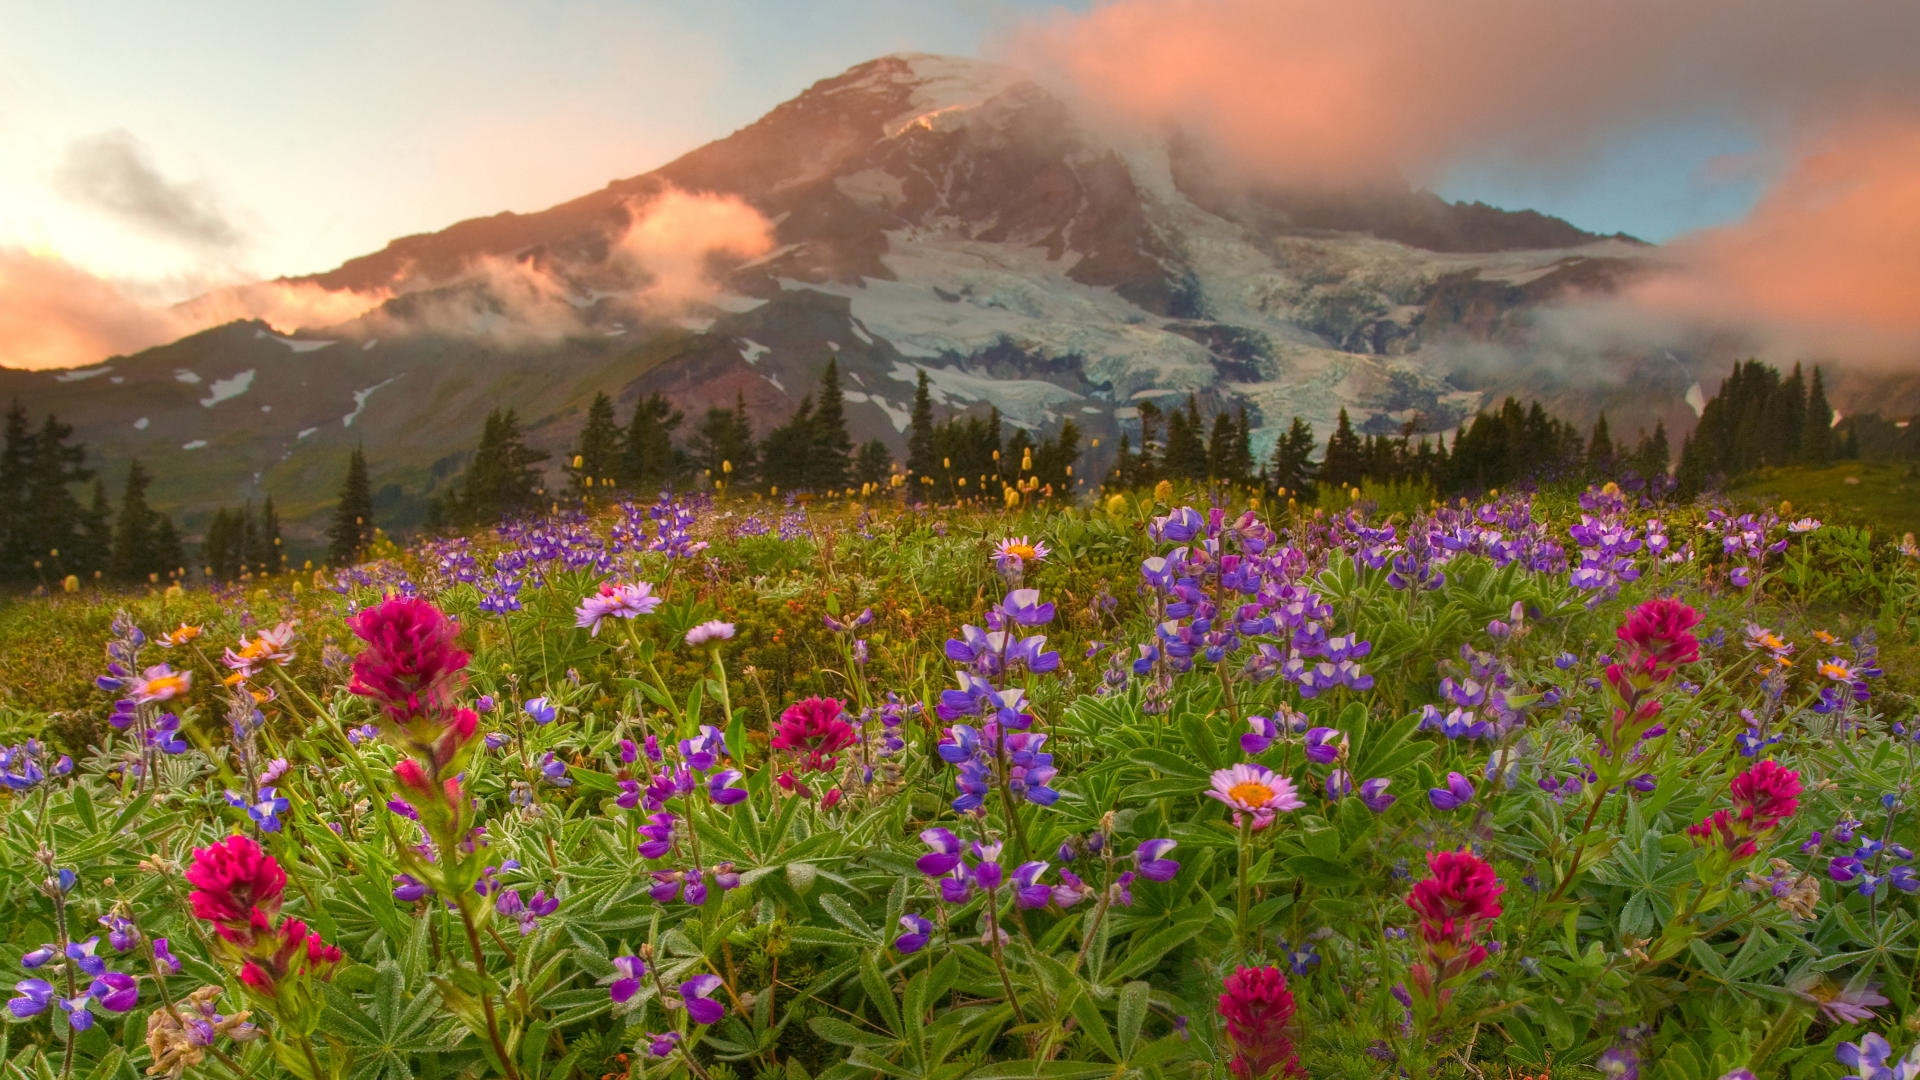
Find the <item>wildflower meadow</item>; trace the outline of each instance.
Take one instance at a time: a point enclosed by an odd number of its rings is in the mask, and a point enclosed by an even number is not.
[[[11,650],[0,766],[0,962],[11,965],[0,1069],[7,1077],[585,1080],[604,1077],[791,1078],[1451,1077],[1920,1078],[1920,724],[1914,715],[1920,560],[1851,528],[1716,502],[1668,502],[1611,486],[1397,508],[1252,505],[1162,487],[1082,505],[928,508],[877,495],[865,505],[677,498],[600,505],[374,554],[364,565],[145,594],[66,593],[18,605],[42,645]]]

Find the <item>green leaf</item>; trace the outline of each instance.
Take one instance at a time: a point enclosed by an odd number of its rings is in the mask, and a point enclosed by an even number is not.
[[[1143,981],[1133,981],[1124,985],[1119,991],[1117,1017],[1118,1041],[1123,1057],[1131,1057],[1147,1013],[1150,989],[1150,985]]]
[[[853,1047],[870,1047],[874,1048],[897,1046],[897,1041],[878,1034],[866,1032],[842,1020],[832,1017],[812,1017],[807,1022],[809,1028],[822,1039],[834,1045]]]

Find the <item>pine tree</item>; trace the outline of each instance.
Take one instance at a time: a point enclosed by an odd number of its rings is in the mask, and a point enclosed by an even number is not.
[[[1364,462],[1361,442],[1352,427],[1345,408],[1340,410],[1335,433],[1331,436],[1317,476],[1317,481],[1337,487],[1358,486],[1363,478]]]
[[[1833,415],[1825,394],[1821,369],[1815,365],[1810,379],[1808,398],[1799,447],[1799,460],[1812,465],[1825,465],[1832,457],[1832,437]]]
[[[1214,481],[1233,481],[1237,479],[1234,473],[1234,443],[1237,433],[1231,416],[1224,412],[1214,414],[1207,445],[1207,476]]]
[[[51,577],[64,576],[80,535],[82,513],[72,485],[92,478],[93,473],[84,467],[85,447],[69,443],[74,429],[50,414],[32,441],[25,495],[24,517],[15,528],[23,540],[30,567],[37,561]]]
[[[260,573],[270,575],[282,573],[286,566],[286,559],[279,522],[271,494],[265,497],[262,510],[260,530],[261,546]]]
[[[1131,486],[1145,486],[1153,484],[1159,477],[1161,470],[1161,459],[1155,455],[1158,445],[1156,438],[1164,412],[1153,401],[1142,401],[1138,406],[1138,415],[1141,428],[1141,436]]]
[[[619,476],[621,483],[636,492],[650,496],[681,478],[684,468],[672,442],[672,433],[683,421],[684,415],[660,394],[655,393],[638,400],[622,441]]]
[[[158,576],[162,584],[171,578],[177,579],[184,575],[186,558],[183,541],[170,515],[156,514],[153,536],[154,554],[154,567],[150,572]]]
[[[816,433],[813,400],[811,394],[804,396],[786,423],[774,428],[768,435],[762,447],[762,477],[769,486],[780,491],[794,491],[804,487],[810,470],[809,462]]]
[[[152,480],[135,458],[129,465],[116,524],[110,561],[110,576],[124,582],[145,581],[149,573],[156,572],[160,564],[156,543],[157,517],[148,504],[147,492]]]
[[[621,432],[616,421],[613,399],[603,392],[598,392],[590,404],[575,447],[568,456],[567,470],[571,489],[577,496],[603,489],[610,489],[620,468],[620,448]]]
[[[6,414],[4,429],[4,445],[0,447],[0,579],[28,577],[31,565],[31,542],[28,536],[27,495],[29,476],[35,441],[28,412],[16,398]]]
[[[1313,498],[1317,468],[1311,457],[1317,445],[1311,426],[1297,415],[1292,420],[1288,431],[1277,439],[1269,464],[1269,481],[1276,489],[1302,501],[1309,501]]]
[[[93,482],[90,506],[82,513],[79,535],[75,544],[75,558],[69,565],[75,573],[85,577],[102,574],[109,568],[113,548],[112,513],[104,480],[96,476]]]
[[[860,447],[855,464],[855,481],[862,485],[870,484],[883,488],[887,483],[893,462],[891,455],[884,442],[876,439],[865,443]]]
[[[337,567],[349,566],[362,560],[370,546],[374,531],[371,491],[367,465],[362,448],[357,447],[352,451],[329,533],[328,564]],[[490,415],[489,424],[495,420]]]
[[[1201,424],[1195,398],[1190,395],[1185,409],[1176,408],[1168,414],[1166,444],[1163,458],[1165,471],[1168,476],[1183,479],[1204,479],[1207,474],[1208,461],[1207,450],[1200,431]]]
[[[468,524],[494,524],[503,517],[529,513],[540,509],[543,491],[540,472],[535,466],[549,455],[528,447],[519,428],[516,410],[492,410],[484,423],[481,441],[464,479],[458,506],[461,521]]]
[[[263,570],[265,557],[262,538],[251,499],[247,499],[239,513],[239,548],[241,573],[245,575],[259,573]]]
[[[236,537],[236,522],[230,511],[223,507],[216,510],[208,522],[202,543],[201,562],[208,576],[216,580],[228,581],[239,577],[241,562]]]
[[[1072,471],[1080,455],[1081,431],[1072,419],[1064,419],[1060,431],[1054,437],[1044,440],[1035,451],[1032,474],[1043,487],[1050,485],[1058,492],[1070,491],[1074,486]]]
[[[1671,463],[1671,453],[1667,434],[1662,421],[1657,421],[1653,433],[1642,440],[1634,455],[1633,470],[1644,478],[1650,479],[1667,476]]]
[[[814,414],[815,432],[804,485],[815,491],[831,491],[846,487],[851,466],[852,441],[847,428],[837,359],[830,359],[821,376],[818,401]]]
[[[928,375],[923,368],[919,372],[908,428],[906,470],[916,489],[920,477],[935,475],[938,464],[934,448],[934,421]]]
[[[1228,464],[1229,474],[1237,483],[1249,483],[1255,479],[1256,465],[1251,442],[1252,429],[1245,405],[1235,407],[1234,426],[1231,457]]]
[[[1586,453],[1586,469],[1590,476],[1602,479],[1608,478],[1613,469],[1616,449],[1611,439],[1604,411],[1599,414],[1591,434]]]

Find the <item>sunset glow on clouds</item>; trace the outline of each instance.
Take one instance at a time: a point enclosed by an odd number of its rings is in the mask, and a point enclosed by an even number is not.
[[[1037,72],[1109,122],[1159,132],[1174,124],[1206,141],[1249,181],[1333,186],[1468,176],[1540,177],[1541,208],[1600,233],[1661,221],[1665,268],[1623,299],[1645,315],[1757,330],[1782,343],[1898,362],[1920,342],[1920,210],[1920,5],[1871,3],[1835,10],[1792,0],[1621,0],[1608,4],[1422,0],[1118,0],[1078,11],[1033,0],[997,5],[826,0],[802,17],[762,0],[702,6],[594,1],[541,11],[499,1],[343,4],[278,12],[239,3],[116,12],[0,1],[0,256],[0,365],[86,364],[236,317],[265,317],[277,326],[322,325],[362,314],[391,296],[248,282],[322,270],[396,237],[507,209],[535,210],[647,169],[750,121],[816,79],[891,49],[987,53]],[[754,258],[772,248],[771,229],[750,206],[674,192],[638,217],[617,248],[663,310],[709,298],[708,257]],[[1625,170],[1747,195],[1702,199],[1710,218],[1638,208],[1632,221],[1569,211],[1609,205],[1592,190]],[[555,270],[504,260],[468,268],[510,292],[545,332],[564,333],[573,314]],[[1693,126],[1706,144],[1752,146],[1735,161],[1651,136]]]

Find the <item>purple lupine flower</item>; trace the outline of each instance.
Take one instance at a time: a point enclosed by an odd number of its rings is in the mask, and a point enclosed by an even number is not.
[[[638,827],[638,833],[646,839],[638,845],[637,853],[645,858],[656,859],[664,857],[672,849],[676,816],[670,812],[661,811],[649,815],[649,824]]]
[[[738,782],[743,779],[743,774],[737,770],[728,769],[713,774],[708,780],[708,793],[714,804],[722,806],[731,806],[744,801],[748,796],[748,791],[742,786],[738,786]]]
[[[609,988],[611,1000],[616,1004],[623,1004],[631,999],[641,988],[647,969],[645,963],[637,956],[627,955],[613,958],[612,963],[616,974]]]
[[[1318,764],[1330,764],[1338,759],[1346,744],[1345,738],[1339,730],[1329,727],[1314,727],[1307,732],[1305,740],[1305,752],[1308,760]]]
[[[177,974],[181,969],[181,962],[171,954],[169,943],[166,938],[154,938],[152,944],[155,961],[172,974]]]
[[[129,919],[119,913],[110,913],[97,921],[109,929],[108,942],[116,951],[125,951],[136,947],[141,940],[141,935],[136,925]]]
[[[416,902],[431,894],[433,890],[425,883],[408,874],[394,874],[392,880],[393,884],[392,895],[395,900],[404,903]]]
[[[1328,775],[1324,785],[1326,797],[1331,801],[1338,801],[1352,793],[1352,783],[1350,774],[1344,769],[1334,769]]]
[[[16,1019],[26,1019],[45,1011],[55,996],[54,986],[42,979],[27,979],[16,982],[17,996],[8,1002],[9,1011]]]
[[[681,1040],[680,1033],[671,1031],[658,1034],[647,1034],[643,1036],[649,1041],[649,1053],[655,1058],[665,1058],[670,1056]]]
[[[1022,626],[1038,626],[1050,623],[1055,615],[1054,603],[1040,601],[1039,589],[1023,588],[1010,591],[994,612],[1009,623]]]
[[[1859,1043],[1843,1042],[1836,1048],[1835,1055],[1837,1061],[1857,1071],[1843,1080],[1896,1080],[1896,1075],[1887,1065],[1893,1055],[1893,1047],[1881,1036],[1870,1032],[1863,1036]]]
[[[984,845],[974,842],[973,852],[980,861],[972,870],[973,883],[983,890],[992,891],[999,887],[1003,880],[1003,869],[997,861],[1003,846],[997,842]]]
[[[547,697],[537,697],[526,701],[523,705],[524,712],[538,725],[545,725],[553,723],[557,717],[557,710]]]
[[[1055,905],[1064,910],[1072,907],[1092,895],[1096,891],[1075,874],[1063,868],[1058,872],[1062,882],[1053,887],[1052,898]]]
[[[244,809],[248,815],[263,832],[271,833],[279,831],[281,827],[280,814],[287,810],[291,804],[286,798],[277,796],[275,787],[264,786],[259,789],[260,801],[250,802],[244,794],[230,790],[226,792],[226,798],[230,806]]]
[[[1034,909],[1045,907],[1051,898],[1052,888],[1037,879],[1046,872],[1048,863],[1040,861],[1030,861],[1018,865],[1011,874],[1011,883],[1014,891],[1016,904],[1019,908]]]
[[[1359,790],[1359,798],[1373,813],[1383,813],[1397,800],[1397,796],[1388,794],[1386,790],[1391,784],[1391,779],[1377,777],[1362,781]]]
[[[116,972],[108,972],[92,981],[88,993],[102,1008],[115,1013],[122,1013],[130,1010],[138,1004],[139,994],[136,980],[132,976]]]
[[[948,874],[962,863],[963,842],[948,829],[935,827],[924,830],[919,837],[933,850],[916,861],[917,870],[929,877],[942,877]]]
[[[1176,840],[1160,838],[1145,840],[1137,847],[1132,856],[1134,864],[1140,876],[1155,882],[1166,882],[1176,876],[1180,868],[1180,862],[1163,857],[1178,844]]]
[[[547,751],[539,761],[539,774],[542,781],[556,787],[572,787],[573,781],[568,775],[568,766],[551,751]]]
[[[52,944],[46,944],[23,955],[20,962],[22,967],[31,970],[43,966],[60,954],[58,947]]]
[[[685,875],[685,884],[682,899],[691,906],[698,907],[703,906],[708,896],[708,889],[699,867],[689,868]]]
[[[689,1017],[697,1024],[708,1025],[714,1024],[724,1017],[725,1010],[722,1004],[711,999],[711,994],[723,984],[719,976],[711,974],[701,974],[680,984],[678,990]]]
[[[930,921],[914,913],[906,913],[898,921],[905,931],[895,939],[894,948],[902,954],[911,954],[926,946],[935,927]]]
[[[106,972],[105,959],[95,955],[99,939],[97,935],[84,942],[70,942],[65,949],[66,957],[73,962],[80,971],[90,976],[100,976]]]
[[[712,725],[701,725],[699,732],[694,738],[680,740],[679,750],[688,767],[701,772],[714,768],[718,761],[728,753],[723,734]]]
[[[1446,788],[1433,788],[1429,790],[1429,797],[1434,808],[1443,811],[1452,811],[1470,803],[1475,795],[1475,787],[1469,778],[1457,772],[1449,772]]]

